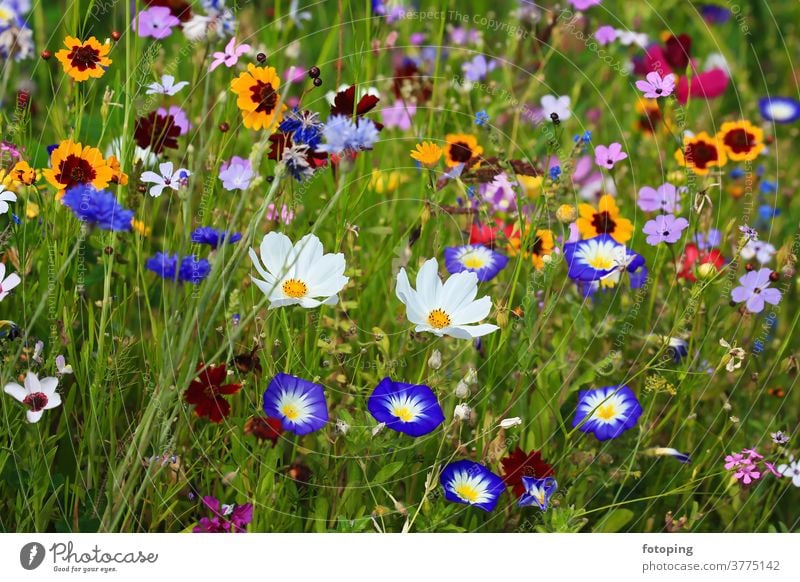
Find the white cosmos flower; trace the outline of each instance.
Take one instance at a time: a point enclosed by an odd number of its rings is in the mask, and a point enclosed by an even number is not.
[[[4,263],[0,263],[0,302],[10,293],[10,291],[21,283],[21,278],[15,272],[5,277],[6,267]]]
[[[0,184],[0,214],[4,214],[8,212],[9,208],[9,202],[17,202],[17,197],[15,193],[8,191]]]
[[[29,371],[24,382],[24,387],[12,382],[5,385],[4,392],[10,395],[28,407],[27,418],[30,423],[35,423],[39,421],[44,411],[57,407],[61,404],[61,397],[56,391],[59,379],[52,377],[47,377],[40,380],[35,373]]]
[[[343,253],[323,254],[323,247],[318,237],[309,233],[294,245],[286,235],[271,231],[263,239],[260,246],[260,260],[254,249],[250,248],[249,255],[257,271],[262,279],[251,277],[253,281],[270,300],[270,309],[291,305],[300,305],[305,308],[315,308],[322,304],[335,305],[338,301],[338,294],[350,278],[343,276],[346,265]]]
[[[451,275],[445,284],[439,279],[437,259],[433,258],[425,262],[417,274],[415,290],[411,288],[405,269],[399,270],[396,286],[397,297],[406,305],[408,319],[416,325],[415,332],[427,331],[439,336],[447,335],[461,339],[472,339],[486,335],[500,329],[495,325],[490,324],[470,325],[487,317],[492,307],[491,297],[485,296],[476,301],[478,278],[474,272],[465,271]]]

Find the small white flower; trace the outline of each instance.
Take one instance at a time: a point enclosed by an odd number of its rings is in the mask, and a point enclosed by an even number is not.
[[[0,184],[0,214],[6,214],[9,210],[9,203],[17,202],[17,197],[15,193],[8,191]]]
[[[141,181],[155,184],[149,189],[149,194],[153,197],[159,197],[165,188],[170,188],[175,191],[178,191],[183,182],[190,176],[190,172],[184,168],[174,169],[172,162],[166,162],[159,165],[160,174],[150,171],[143,172],[141,176]]]
[[[0,302],[10,293],[10,291],[21,283],[21,278],[15,273],[10,274],[5,278],[6,267],[4,263],[0,263]]]
[[[503,419],[500,423],[500,427],[504,429],[512,428],[513,427],[522,425],[522,419],[519,417],[514,417],[510,418]]]
[[[433,258],[425,262],[417,274],[415,290],[411,288],[405,269],[400,269],[397,278],[396,293],[401,302],[406,305],[407,317],[415,325],[415,332],[429,332],[441,337],[447,335],[461,339],[472,339],[486,335],[500,329],[494,324],[469,325],[487,317],[492,307],[491,297],[485,296],[476,301],[478,278],[474,272],[465,271],[451,275],[444,284],[439,277],[437,260]]]
[[[263,239],[260,246],[260,260],[254,249],[250,248],[249,255],[261,279],[250,276],[257,287],[268,297],[270,304],[269,309],[292,305],[300,305],[305,308],[313,308],[323,305],[335,305],[338,301],[338,294],[350,279],[343,275],[346,267],[344,254],[323,253],[323,247],[318,237],[309,233],[294,245],[286,235],[271,231]]]
[[[728,353],[722,358],[726,363],[725,367],[727,371],[732,372],[740,367],[745,356],[745,352],[743,348],[737,347],[735,343],[732,345],[722,338],[720,338],[719,342],[722,347],[728,350]]]
[[[784,477],[788,477],[792,479],[792,482],[795,487],[800,487],[800,461],[795,460],[794,456],[790,456],[789,464],[782,464],[777,466],[777,472],[782,474]]]
[[[551,114],[555,113],[561,121],[568,119],[571,115],[571,98],[567,96],[544,95],[540,100],[540,104],[542,108],[545,119],[545,121],[551,118]]]
[[[35,373],[29,371],[24,382],[24,387],[12,382],[5,385],[4,392],[12,396],[28,408],[27,418],[30,423],[35,423],[39,421],[44,411],[57,407],[61,404],[61,397],[56,391],[59,379],[52,377],[47,377],[40,380]]]
[[[649,41],[648,36],[644,33],[638,33],[634,31],[617,29],[617,38],[620,43],[625,46],[636,45],[642,48],[646,47]]]
[[[189,81],[183,81],[176,83],[173,75],[163,75],[160,83],[158,82],[151,83],[148,87],[146,94],[161,94],[171,96],[173,96],[179,92],[185,86],[189,85]]]
[[[455,406],[454,413],[454,417],[457,419],[462,421],[467,420],[471,417],[472,409],[465,403],[461,403]]]

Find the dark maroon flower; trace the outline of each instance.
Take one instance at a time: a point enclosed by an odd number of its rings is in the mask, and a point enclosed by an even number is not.
[[[230,414],[230,405],[224,397],[234,394],[240,390],[243,385],[234,383],[222,384],[227,375],[225,364],[214,366],[209,366],[204,369],[204,365],[201,361],[198,365],[199,375],[191,383],[185,392],[184,397],[187,403],[195,405],[195,414],[199,417],[208,417],[211,422],[219,423]]]
[[[686,34],[681,34],[677,36],[672,35],[666,40],[664,55],[669,65],[674,69],[678,70],[679,74],[684,72],[690,61],[692,40],[690,36]]]
[[[526,489],[522,482],[523,477],[532,477],[540,479],[554,475],[552,467],[542,459],[540,451],[535,450],[526,455],[522,449],[517,448],[508,456],[500,460],[503,470],[503,479],[507,486],[512,487],[514,494],[519,498],[524,494]]]
[[[274,446],[280,436],[283,432],[282,424],[280,419],[274,417],[260,416],[248,418],[245,424],[244,433],[255,436],[258,440],[262,441],[269,440]]]
[[[166,148],[177,149],[178,145],[177,139],[181,134],[181,129],[172,115],[159,114],[156,110],[144,117],[140,117],[136,121],[134,136],[136,142],[138,146],[144,149],[149,147],[154,153],[159,154]]]

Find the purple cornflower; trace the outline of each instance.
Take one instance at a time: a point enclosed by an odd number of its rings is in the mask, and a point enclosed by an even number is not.
[[[614,41],[617,37],[617,31],[613,27],[608,25],[604,25],[597,29],[594,35],[595,39],[597,43],[603,46],[609,44]]]
[[[653,246],[657,245],[662,242],[669,244],[673,244],[679,240],[683,231],[689,226],[689,222],[684,218],[677,218],[672,214],[658,215],[643,226],[643,232],[648,235],[646,239],[647,243]]]
[[[675,79],[674,74],[670,73],[662,77],[657,71],[652,71],[646,75],[646,80],[642,80],[636,81],[636,87],[644,93],[644,97],[650,99],[656,99],[660,97],[666,97],[672,94],[675,89]]]
[[[204,517],[200,519],[198,524],[193,529],[193,533],[246,533],[246,526],[252,521],[253,511],[253,506],[249,503],[242,505],[225,505],[212,496],[204,496],[202,500],[207,509],[211,511],[213,517]]]
[[[676,212],[680,210],[679,200],[681,196],[675,186],[667,182],[658,187],[657,189],[647,186],[642,187],[638,193],[638,205],[642,210],[647,212],[658,211],[670,213]]]
[[[740,286],[733,289],[731,295],[733,301],[737,303],[746,302],[745,305],[748,311],[752,313],[760,313],[764,308],[765,302],[776,306],[781,300],[782,294],[778,289],[770,288],[772,271],[768,268],[763,268],[756,271],[751,271],[742,276],[739,280]]]
[[[496,60],[487,60],[484,56],[479,54],[474,57],[471,61],[464,63],[462,67],[465,77],[468,81],[475,82],[483,80],[490,72],[496,68],[497,64]]]
[[[614,142],[607,146],[603,145],[596,146],[595,151],[595,163],[602,168],[613,169],[616,163],[627,158],[627,154],[623,152],[621,144],[617,142]]]
[[[161,39],[165,38],[171,34],[172,28],[180,24],[180,20],[172,14],[168,7],[160,6],[155,6],[139,12],[138,17],[134,20],[133,27],[140,37],[151,37],[157,39]]]
[[[254,176],[254,172],[250,161],[235,155],[231,160],[222,164],[220,168],[219,179],[223,181],[223,186],[227,191],[242,190],[247,190]]]
[[[753,228],[747,225],[743,225],[739,227],[739,229],[747,240],[753,240],[758,241],[758,232]]]
[[[771,433],[771,437],[774,443],[778,445],[784,445],[789,442],[789,438],[784,432],[779,430],[773,433]]]
[[[710,228],[707,234],[697,233],[694,238],[697,247],[701,250],[707,250],[713,248],[719,247],[722,241],[722,234],[718,229]]]

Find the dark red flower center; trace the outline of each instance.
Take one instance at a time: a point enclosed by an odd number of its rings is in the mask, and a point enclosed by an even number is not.
[[[73,47],[68,56],[71,62],[72,66],[82,71],[89,69],[95,69],[100,59],[99,51],[89,46],[81,46],[79,47]]]
[[[265,83],[261,81],[257,81],[255,85],[251,89],[251,98],[253,102],[258,104],[256,112],[269,114],[275,109],[278,99],[278,94],[270,83]]]
[[[68,188],[78,184],[83,184],[91,182],[95,179],[96,173],[91,164],[86,160],[81,157],[71,154],[60,163],[59,170],[58,181],[63,184],[66,184]]]
[[[467,163],[472,157],[472,151],[468,144],[461,142],[454,142],[450,148],[450,155],[453,160],[459,163]]]
[[[616,226],[616,222],[612,218],[608,211],[605,211],[595,213],[592,219],[592,225],[598,234],[605,234],[613,232]]]
[[[48,402],[48,398],[45,393],[40,392],[37,392],[27,395],[23,401],[24,404],[29,407],[31,411],[38,412],[44,409]]]
[[[715,145],[707,142],[698,142],[686,146],[685,156],[686,160],[697,168],[704,169],[710,164],[718,160],[718,153]]]
[[[749,152],[755,144],[755,136],[743,129],[735,129],[726,133],[723,141],[727,147],[737,154]]]

